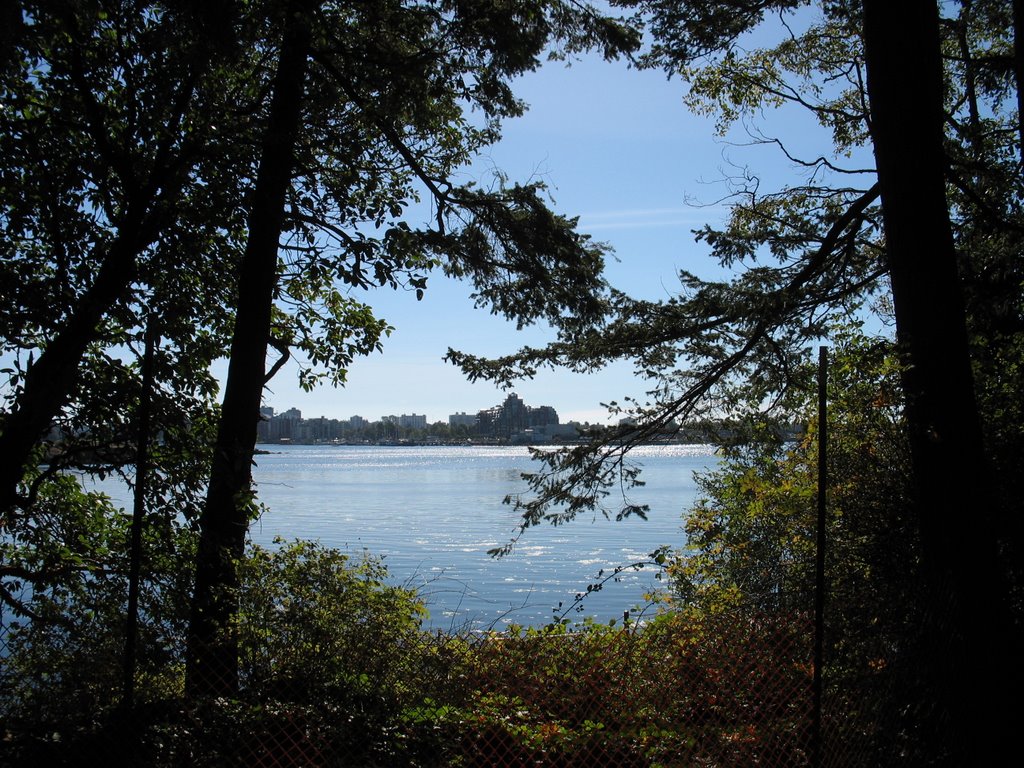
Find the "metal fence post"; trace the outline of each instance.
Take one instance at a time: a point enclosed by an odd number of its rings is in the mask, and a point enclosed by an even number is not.
[[[815,567],[814,643],[813,654],[811,763],[814,768],[819,768],[822,764],[822,715],[824,611],[825,595],[826,513],[827,465],[827,377],[828,357],[827,348],[822,345],[819,349],[818,391],[818,450],[817,513]]]

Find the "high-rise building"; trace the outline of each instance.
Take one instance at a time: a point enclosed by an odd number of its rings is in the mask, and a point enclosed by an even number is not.
[[[398,426],[415,429],[425,429],[427,425],[427,420],[426,415],[410,414],[409,415],[403,414],[398,418]]]
[[[542,428],[559,424],[557,412],[550,406],[531,407],[526,405],[518,395],[511,393],[501,405],[478,412],[476,417],[478,433],[507,438],[527,430]]]
[[[271,422],[274,417],[274,408],[267,406],[260,406],[260,419],[257,424],[257,442],[267,442],[271,440]]]
[[[539,407],[529,409],[530,427],[541,427],[555,425],[559,425],[559,418],[557,413],[553,407],[549,406],[537,406]]]
[[[448,424],[452,427],[461,426],[472,427],[476,425],[477,421],[477,416],[474,414],[468,414],[464,412],[458,412],[448,416]]]

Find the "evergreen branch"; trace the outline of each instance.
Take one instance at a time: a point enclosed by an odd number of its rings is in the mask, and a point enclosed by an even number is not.
[[[849,296],[885,273],[885,268],[873,270],[864,279],[836,290],[814,290],[808,299],[808,286],[821,277],[839,252],[849,253],[856,241],[851,232],[856,231],[880,193],[877,183],[851,203],[831,224],[816,249],[805,256],[802,267],[789,277],[785,285],[764,297],[755,291],[716,316],[681,328],[670,323],[657,327],[652,338],[650,324],[633,317],[621,325],[602,329],[603,341],[591,330],[585,359],[571,346],[580,336],[542,349],[527,349],[497,361],[482,361],[450,350],[447,359],[469,367],[470,378],[488,375],[505,383],[511,369],[534,372],[536,365],[570,361],[578,367],[584,359],[589,366],[622,356],[643,359],[655,344],[680,344],[698,339],[703,331],[723,333],[735,328],[737,348],[717,359],[708,360],[701,370],[688,374],[690,382],[683,392],[651,409],[645,409],[640,423],[621,427],[588,444],[534,455],[546,469],[524,476],[535,496],[525,500],[521,494],[505,499],[523,514],[516,533],[506,545],[491,551],[492,556],[508,554],[528,528],[545,521],[558,525],[573,519],[580,511],[597,509],[613,481],[620,483],[625,504],[618,516],[645,512],[625,502],[625,488],[635,486],[640,469],[624,464],[629,451],[659,435],[688,418],[711,392],[747,361],[758,347],[767,344],[769,356],[785,369],[789,358],[774,335],[777,329],[791,323],[795,315],[811,312],[820,305]],[[663,309],[684,314],[696,310],[699,297],[686,304],[647,305],[626,303],[619,310],[645,306],[647,319]]]

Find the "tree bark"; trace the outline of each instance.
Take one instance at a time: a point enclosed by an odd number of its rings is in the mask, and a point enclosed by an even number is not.
[[[241,266],[234,334],[207,496],[200,518],[200,536],[186,660],[187,689],[190,696],[230,696],[238,692],[238,640],[235,625],[238,607],[236,562],[242,557],[252,501],[251,472],[265,372],[265,363],[271,328],[271,311],[276,280],[279,239],[284,219],[284,206],[294,162],[294,145],[301,119],[310,34],[307,22],[299,13],[291,13],[285,29],[275,77],[268,124],[264,136],[258,173],[250,201],[247,242]]]
[[[872,133],[882,199],[882,208],[898,339],[904,363],[903,377],[914,474],[915,501],[932,601],[928,628],[935,651],[930,677],[942,693],[950,745],[958,765],[993,765],[1018,726],[1020,672],[1007,584],[1001,569],[979,416],[975,399],[964,302],[945,192],[944,110],[938,10],[935,0],[865,0],[863,24]]]

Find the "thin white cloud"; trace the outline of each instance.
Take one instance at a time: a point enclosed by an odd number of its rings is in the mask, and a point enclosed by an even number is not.
[[[591,213],[580,215],[579,228],[584,231],[648,228],[689,227],[698,226],[704,223],[718,219],[725,208],[717,206],[711,206],[704,208],[669,208],[625,209]]]

